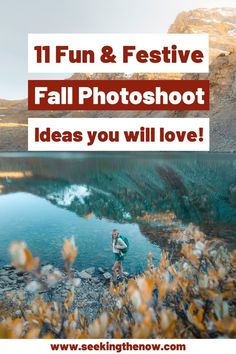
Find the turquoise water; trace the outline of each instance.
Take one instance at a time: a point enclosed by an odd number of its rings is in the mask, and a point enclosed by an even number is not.
[[[146,214],[160,214],[170,211],[175,213],[177,222],[183,228],[191,222],[198,226],[211,238],[217,238],[225,241],[231,249],[236,247],[236,163],[235,154],[183,153],[156,154],[152,153],[86,154],[47,153],[43,154],[0,154],[0,266],[9,263],[8,248],[13,240],[25,240],[35,256],[40,256],[42,262],[63,266],[61,251],[64,238],[74,236],[79,250],[79,254],[75,264],[76,268],[81,269],[92,266],[100,266],[110,269],[113,264],[113,256],[111,248],[111,230],[117,228],[130,239],[130,250],[124,262],[125,269],[130,272],[139,272],[146,267],[147,252],[152,251],[158,263],[161,250],[169,247],[168,241],[171,227],[151,220],[139,220]]]
[[[25,241],[32,251],[34,255],[40,256],[42,262],[49,262],[61,267],[63,266],[61,254],[61,250],[64,238],[74,236],[77,245],[79,249],[78,257],[75,263],[75,267],[79,269],[83,269],[90,266],[99,266],[107,268],[111,268],[113,263],[113,256],[111,248],[111,229],[117,228],[129,238],[130,246],[129,253],[124,262],[124,268],[130,272],[136,272],[140,271],[146,267],[146,257],[148,252],[152,251],[158,261],[160,254],[160,248],[149,241],[141,234],[139,227],[135,224],[123,224],[115,223],[105,219],[99,219],[95,217],[87,219],[78,216],[72,212],[55,206],[42,198],[26,193],[19,192],[0,197],[0,208],[1,212],[0,221],[0,264],[4,264],[9,263],[7,252],[8,247],[12,240]]]

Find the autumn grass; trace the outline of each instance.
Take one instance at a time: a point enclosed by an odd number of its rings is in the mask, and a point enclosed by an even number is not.
[[[154,263],[152,253],[148,254],[148,260],[147,270],[141,275],[115,285],[111,282],[109,290],[109,296],[104,296],[103,310],[98,318],[91,323],[79,312],[79,308],[74,308],[74,294],[73,281],[64,303],[45,302],[36,289],[45,289],[60,279],[60,272],[45,274],[42,282],[40,263],[38,258],[32,256],[25,243],[14,242],[10,248],[12,264],[20,270],[30,272],[34,275],[35,280],[29,284],[34,290],[35,296],[30,305],[26,303],[23,292],[18,294],[12,300],[20,310],[20,314],[16,319],[1,309],[0,338],[222,338],[234,338],[236,334],[235,303],[236,297],[234,276],[236,260],[236,252],[229,252],[223,244],[206,240],[205,235],[192,225],[182,232],[182,237],[178,236],[177,246],[180,250],[180,256],[178,261],[173,261],[167,252],[163,251],[161,260],[157,267]],[[70,278],[70,270],[77,255],[78,251],[73,238],[65,240],[62,252],[65,264],[65,269]]]
[[[3,122],[5,123],[0,123],[0,128],[13,128],[24,127],[28,127],[28,124],[19,123],[11,122]]]

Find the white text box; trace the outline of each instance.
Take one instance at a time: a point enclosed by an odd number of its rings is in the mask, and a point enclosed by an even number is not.
[[[119,73],[149,72],[190,73],[204,73],[208,72],[208,52],[209,48],[208,41],[208,34],[120,34],[116,33],[112,34],[87,34],[28,34],[28,69],[30,73],[86,73],[91,72],[110,73],[114,72]],[[177,47],[176,51],[190,51],[189,56],[184,58],[177,55],[176,63],[170,62],[166,62],[154,63],[150,62],[150,53],[155,50],[162,51],[164,47],[168,47],[173,54],[172,45]],[[69,56],[69,51],[65,51],[66,55],[60,58],[61,62],[56,64],[56,53],[59,46],[67,46],[74,53],[75,50],[81,51],[82,55],[86,49],[94,51],[94,63],[84,61],[83,54],[81,59],[82,63],[71,63]],[[37,52],[35,47],[50,46],[50,63],[37,63]],[[101,51],[104,46],[111,46],[116,57],[114,63],[105,63],[101,62]],[[132,56],[129,57],[128,63],[124,63],[124,47],[135,46],[135,50],[132,50]],[[201,51],[203,54],[202,62],[197,63],[191,60],[191,56],[194,51]],[[136,54],[140,51],[146,51],[148,54],[148,62],[139,62]],[[142,53],[141,58],[146,60],[144,53]],[[180,60],[188,58],[185,63]],[[45,52],[43,50],[42,55],[43,60]]]

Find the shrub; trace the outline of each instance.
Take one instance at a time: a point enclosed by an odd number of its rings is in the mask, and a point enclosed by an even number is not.
[[[164,250],[158,268],[153,263],[152,253],[148,253],[148,266],[146,271],[141,275],[115,285],[111,282],[109,290],[110,296],[103,299],[106,309],[91,323],[80,313],[78,308],[74,308],[74,294],[73,281],[64,303],[46,302],[38,293],[38,289],[47,289],[53,282],[57,282],[61,276],[60,271],[48,274],[42,274],[38,258],[34,258],[25,243],[14,242],[10,247],[10,253],[13,265],[22,271],[31,272],[35,279],[28,285],[36,295],[30,305],[26,301],[23,293],[17,294],[13,300],[20,310],[20,315],[15,319],[1,307],[0,338],[7,338],[200,338],[235,337],[236,331],[235,306],[235,280],[233,276],[236,260],[236,252],[229,252],[224,245],[215,241],[206,240],[205,235],[191,224],[175,242],[180,250],[178,261],[172,261],[168,253]],[[70,277],[70,269],[77,255],[77,248],[73,239],[65,240],[62,252],[65,263],[65,269]]]

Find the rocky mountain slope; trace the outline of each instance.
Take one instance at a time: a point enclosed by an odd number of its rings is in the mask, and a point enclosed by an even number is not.
[[[174,23],[170,26],[169,33],[209,33],[210,58],[211,60],[218,55],[222,53],[228,53],[232,51],[236,46],[236,8],[220,8],[208,9],[203,8],[185,12],[183,12],[178,15]]]
[[[210,81],[210,112],[205,112],[204,115],[202,111],[195,112],[177,112],[177,116],[185,117],[210,116],[211,134],[211,149],[215,151],[236,151],[236,70],[236,51],[229,54],[223,54],[223,53],[214,59],[211,65],[209,74],[203,74],[185,75],[184,79],[206,79]]]

